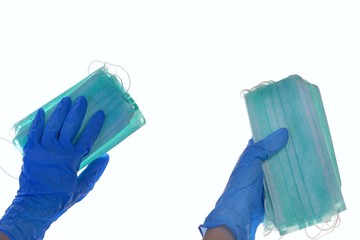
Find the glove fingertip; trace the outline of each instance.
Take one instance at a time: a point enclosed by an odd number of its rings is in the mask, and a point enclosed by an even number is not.
[[[104,154],[95,160],[94,162],[102,162],[101,166],[102,165],[106,164],[107,165],[109,161],[110,157],[106,152],[105,154]]]
[[[104,111],[100,110],[93,115],[87,124],[79,139],[77,143],[79,149],[83,149],[85,153],[85,155],[88,154],[88,153],[96,140],[103,126],[105,120],[105,116]]]
[[[287,128],[279,128],[279,129],[275,131],[269,136],[269,140],[270,142],[274,141],[275,142],[278,149],[275,151],[277,151],[286,145],[287,142],[289,137],[289,132]]]
[[[287,128],[280,128],[273,132],[265,138],[255,143],[253,146],[257,147],[263,151],[260,152],[264,153],[259,156],[264,160],[271,157],[275,154],[285,146],[289,138],[289,133]]]
[[[94,121],[98,124],[102,126],[104,122],[105,118],[105,114],[103,110],[101,110],[97,111],[94,115],[94,119],[95,119]]]
[[[81,173],[79,177],[79,181],[87,184],[95,184],[101,176],[106,168],[108,164],[109,160],[109,155],[107,154],[105,154],[101,156],[88,165],[85,170]]]
[[[37,112],[29,130],[28,134],[28,138],[27,142],[24,147],[24,151],[25,151],[33,145],[33,142],[40,141],[41,139],[41,134],[42,136],[45,120],[45,113],[43,109],[41,107]]]

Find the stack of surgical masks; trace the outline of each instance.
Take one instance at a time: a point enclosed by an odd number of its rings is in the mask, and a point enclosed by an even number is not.
[[[82,126],[79,132],[79,136],[92,115],[99,110],[103,110],[106,117],[103,127],[89,154],[83,160],[80,166],[80,169],[88,165],[94,160],[108,151],[145,124],[145,119],[135,102],[123,86],[116,75],[110,73],[105,65],[81,81],[41,107],[45,110],[45,120],[46,122],[56,107],[63,97],[70,96],[73,101],[80,96],[86,97],[88,104],[87,112],[84,119]],[[27,136],[29,129],[36,114],[37,110],[15,123],[14,126],[15,136],[13,140],[14,145],[22,152],[27,140]]]
[[[328,222],[346,209],[341,190],[341,182],[329,128],[319,89],[316,85],[309,83],[297,75],[292,75],[277,82],[273,81],[259,85],[248,91],[244,95],[254,141],[258,141],[279,128],[284,127],[289,130],[289,140],[285,147],[269,160],[263,162],[265,198],[265,227],[275,227],[281,235],[287,234],[313,225]]]

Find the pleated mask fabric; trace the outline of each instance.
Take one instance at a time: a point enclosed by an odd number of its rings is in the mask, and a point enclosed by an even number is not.
[[[109,72],[105,66],[98,69],[76,84],[47,103],[41,107],[45,112],[45,122],[50,117],[53,111],[62,98],[69,95],[73,101],[80,96],[86,97],[88,104],[87,112],[80,130],[78,136],[80,135],[92,115],[99,110],[103,110],[106,117],[103,127],[97,139],[88,155],[81,161],[80,169],[84,168],[94,160],[114,147],[144,125],[146,121],[138,106],[134,100],[122,85],[117,76]],[[32,122],[36,114],[37,110],[15,123],[13,127],[14,133],[13,143],[18,150],[23,154],[23,148],[27,141],[27,135]]]
[[[292,75],[279,81],[260,85],[244,94],[245,101],[254,141],[258,141],[279,128],[284,127],[289,130],[289,139],[287,145],[272,158],[263,162],[265,203],[265,227],[274,227],[283,235],[318,224],[330,221],[334,217],[346,209],[346,207],[341,190],[341,181],[329,127],[319,88],[297,75]]]

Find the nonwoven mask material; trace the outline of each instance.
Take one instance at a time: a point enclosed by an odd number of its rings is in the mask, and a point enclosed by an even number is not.
[[[91,116],[99,110],[103,110],[106,117],[103,127],[97,139],[88,155],[81,161],[80,170],[99,157],[107,152],[145,124],[146,122],[144,117],[138,106],[134,100],[124,88],[122,84],[118,79],[117,76],[110,73],[105,66],[98,69],[81,81],[41,107],[45,112],[45,121],[47,121],[56,107],[63,97],[70,96],[73,101],[80,96],[86,97],[88,104],[87,112],[84,119],[83,123],[76,140],[83,130]],[[13,143],[18,150],[23,154],[23,148],[27,141],[28,132],[37,111],[35,111],[14,124],[13,128],[15,134],[13,139]]]
[[[289,140],[285,147],[269,160],[263,162],[265,201],[265,229],[274,227],[283,235],[321,223],[328,222],[334,217],[346,209],[341,190],[341,181],[329,127],[319,88],[297,75],[292,75],[284,79],[255,87],[246,93],[244,95],[254,141],[258,141],[279,128],[284,127],[289,130]]]

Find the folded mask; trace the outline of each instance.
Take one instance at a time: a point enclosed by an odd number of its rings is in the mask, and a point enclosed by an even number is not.
[[[265,227],[275,227],[282,235],[317,224],[327,222],[346,209],[341,190],[341,181],[329,128],[319,89],[316,85],[310,83],[297,75],[292,75],[279,81],[266,84],[261,84],[247,92],[244,96],[254,141],[258,141],[279,128],[284,127],[289,130],[289,139],[287,145],[271,159],[263,162],[265,201]]]
[[[88,104],[87,112],[84,119],[82,126],[79,132],[80,135],[84,127],[92,115],[99,110],[103,110],[106,116],[104,124],[100,133],[89,154],[85,157],[81,163],[80,168],[81,169],[89,164],[94,160],[114,147],[146,123],[145,119],[138,106],[126,90],[118,79],[116,75],[110,73],[105,66],[98,69],[69,89],[42,106],[45,112],[45,122],[49,118],[56,107],[63,97],[70,96],[73,101],[80,96],[86,97]],[[14,133],[13,142],[17,149],[22,153],[27,140],[27,134],[37,111],[36,110],[13,125]]]

